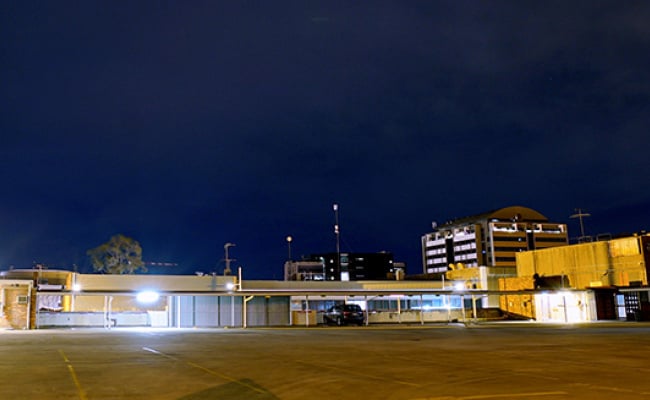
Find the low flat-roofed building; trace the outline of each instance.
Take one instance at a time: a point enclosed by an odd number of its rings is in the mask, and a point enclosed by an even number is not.
[[[504,312],[539,318],[546,318],[552,314],[561,314],[568,315],[573,306],[573,314],[579,313],[590,319],[607,320],[627,319],[650,320],[650,306],[648,282],[648,266],[650,262],[650,235],[644,234],[593,242],[586,242],[564,246],[517,253],[517,278],[504,277],[500,279],[499,290],[530,290],[533,301],[511,296],[501,296],[501,307]],[[588,293],[590,297],[579,297],[581,292]],[[534,307],[526,312],[526,302]]]
[[[191,327],[234,327],[308,325],[323,323],[323,313],[332,305],[344,303],[359,304],[366,311],[366,323],[417,323],[450,321],[471,318],[465,311],[462,295],[445,289],[441,281],[294,281],[242,280],[240,276],[200,275],[139,275],[82,274],[69,271],[37,270],[8,271],[0,282],[0,286],[24,283],[25,314],[23,329],[55,327],[158,327],[186,328]],[[25,280],[14,280],[6,276],[13,274],[34,278]],[[47,280],[56,284],[43,284],[30,290],[34,282]],[[9,290],[4,290],[5,298],[10,298]]]

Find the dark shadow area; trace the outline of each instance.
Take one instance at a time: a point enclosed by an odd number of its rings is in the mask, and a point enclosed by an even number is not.
[[[212,387],[186,396],[180,397],[178,400],[234,400],[256,400],[271,400],[280,399],[264,388],[258,385],[251,380],[247,379],[242,380]]]

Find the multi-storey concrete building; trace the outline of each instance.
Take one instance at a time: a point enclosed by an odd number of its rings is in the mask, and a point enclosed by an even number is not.
[[[427,274],[444,273],[449,269],[449,265],[461,263],[466,267],[485,266],[490,267],[493,274],[516,275],[516,252],[559,246],[569,244],[566,224],[550,222],[543,214],[529,208],[518,206],[513,206],[473,216],[454,220],[438,226],[434,226],[434,231],[422,236],[422,250],[423,272]]]

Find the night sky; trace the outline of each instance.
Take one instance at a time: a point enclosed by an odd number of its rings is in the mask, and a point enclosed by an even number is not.
[[[513,205],[532,207],[554,221],[568,223],[571,237],[579,236],[578,220],[568,218],[579,206],[593,215],[585,220],[586,234],[633,232],[650,228],[650,2],[644,1],[471,1],[8,1],[0,8],[0,269],[29,268],[37,261],[50,267],[91,272],[85,252],[120,232],[141,242],[144,261],[178,263],[155,271],[166,273],[223,272],[224,243],[236,243],[229,253],[243,269],[245,279],[280,279],[287,252],[286,235],[292,235],[292,256],[335,251],[333,202],[340,204],[341,250],[357,252],[390,251],[413,272],[421,272],[420,238],[432,224]]]

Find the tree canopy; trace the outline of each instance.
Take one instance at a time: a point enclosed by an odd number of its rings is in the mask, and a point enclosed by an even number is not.
[[[109,241],[94,248],[87,251],[87,254],[90,258],[95,271],[111,274],[133,274],[138,271],[145,271],[147,270],[142,260],[142,249],[139,243],[135,239],[118,234],[111,237]]]

